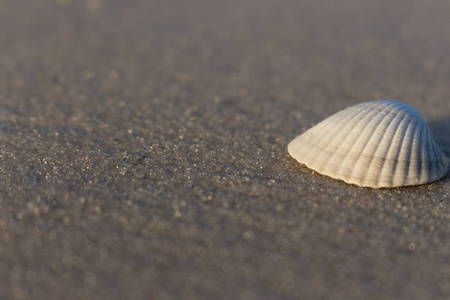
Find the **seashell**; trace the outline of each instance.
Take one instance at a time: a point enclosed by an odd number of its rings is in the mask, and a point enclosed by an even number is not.
[[[384,188],[425,184],[439,179],[447,173],[449,165],[449,160],[440,150],[431,136],[429,126],[419,112],[410,106],[399,101],[383,100],[378,100],[355,105],[333,115],[294,139],[288,146],[288,151],[291,156],[301,163],[321,174],[359,186],[375,188]]]

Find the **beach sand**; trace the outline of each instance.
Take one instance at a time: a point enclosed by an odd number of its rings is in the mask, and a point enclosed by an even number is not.
[[[376,190],[354,186],[318,174],[293,160],[287,153],[287,144],[295,137],[333,113],[360,102],[381,99],[396,99],[412,105],[426,117],[441,148],[450,155],[450,28],[448,24],[450,5],[444,1],[358,1],[272,0],[189,1],[19,0],[0,3],[0,264],[0,299],[448,299],[450,295],[450,175],[432,184],[414,187]]]

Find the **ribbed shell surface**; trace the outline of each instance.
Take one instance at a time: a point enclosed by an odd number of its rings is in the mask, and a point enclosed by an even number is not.
[[[376,188],[418,185],[438,180],[447,173],[449,162],[432,139],[428,125],[420,113],[410,106],[398,101],[383,100],[361,103],[339,112],[326,119],[317,125],[296,138],[288,146],[288,151],[293,158],[312,169],[322,174],[360,186]]]

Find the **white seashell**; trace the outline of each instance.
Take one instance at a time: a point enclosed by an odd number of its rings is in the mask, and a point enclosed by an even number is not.
[[[296,138],[288,146],[288,153],[298,161],[319,173],[360,186],[376,188],[418,185],[438,180],[446,174],[449,166],[449,160],[441,151],[432,138],[427,123],[417,110],[401,102],[388,100],[380,100],[369,102],[361,103],[334,114]]]

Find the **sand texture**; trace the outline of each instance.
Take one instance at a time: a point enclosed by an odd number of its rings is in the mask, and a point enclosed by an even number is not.
[[[450,5],[447,1],[263,0],[5,0],[0,3],[0,299],[421,299],[450,299],[450,175],[432,184],[414,187],[376,190],[354,186],[321,175],[297,163],[287,152],[287,145],[293,138],[337,111],[360,102],[381,99],[398,99],[416,108],[429,123],[438,145],[450,155],[450,25]]]

